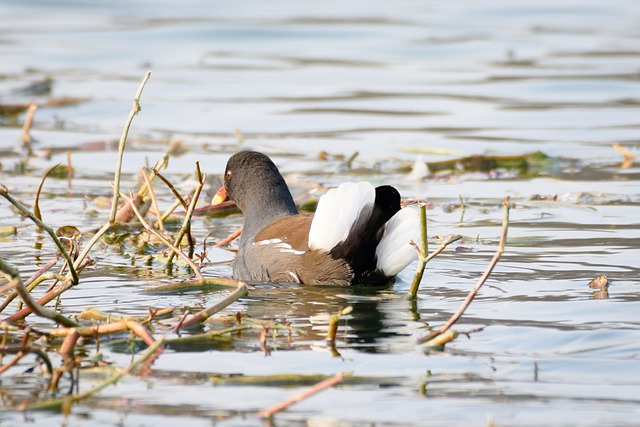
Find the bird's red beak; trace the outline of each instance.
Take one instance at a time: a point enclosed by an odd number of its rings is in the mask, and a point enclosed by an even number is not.
[[[223,185],[217,192],[212,200],[211,205],[213,206],[218,205],[228,199],[225,186]]]

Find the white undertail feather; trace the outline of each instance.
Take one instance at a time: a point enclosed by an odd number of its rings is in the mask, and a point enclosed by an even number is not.
[[[377,268],[381,270],[388,277],[395,276],[417,258],[417,254],[414,248],[410,243],[412,240],[419,245],[421,240],[421,226],[419,212],[415,209],[411,207],[406,207],[399,211],[387,222],[383,236],[376,249],[377,263]]]
[[[341,184],[338,188],[330,190],[320,198],[310,229],[308,241],[310,249],[322,249],[328,252],[339,243],[346,239],[354,223],[360,218],[369,217],[375,200],[375,189],[371,183],[365,181],[357,183],[348,182]]]

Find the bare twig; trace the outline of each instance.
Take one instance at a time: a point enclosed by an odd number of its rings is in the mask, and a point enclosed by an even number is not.
[[[52,372],[53,368],[50,359],[44,351],[25,345],[18,346],[0,346],[0,353],[11,354],[16,354],[17,356],[8,363],[0,367],[0,375],[12,366],[16,364],[21,358],[30,353],[37,355],[44,363],[47,366],[48,372]]]
[[[69,271],[73,279],[74,284],[77,284],[79,280],[75,267],[67,251],[51,228],[46,225],[25,207],[22,203],[15,199],[10,195],[8,190],[4,185],[0,184],[0,194],[18,209],[23,215],[27,217],[47,232],[54,242],[60,252],[69,266]]]
[[[76,328],[70,328],[68,333],[65,338],[61,346],[60,345],[59,353],[64,356],[68,356],[72,355],[77,340],[82,336],[77,332]]]
[[[196,264],[185,254],[178,248],[176,247],[170,242],[161,234],[151,228],[147,222],[144,219],[134,204],[132,197],[128,197],[124,195],[121,196],[131,205],[135,214],[140,222],[147,230],[153,234],[166,245],[174,251],[185,260],[185,261],[193,270],[199,280],[203,281],[205,280]]]
[[[288,399],[274,406],[259,412],[256,416],[260,418],[268,418],[294,404],[306,399],[315,394],[342,382],[344,378],[351,375],[350,373],[343,372],[318,383],[304,391],[295,395]]]
[[[190,231],[191,219],[200,194],[206,182],[206,174],[202,175],[200,169],[199,162],[196,162],[196,170],[199,183],[190,202],[181,228],[175,240],[174,245],[178,248],[184,236],[187,233],[190,245],[194,245],[193,239]],[[168,265],[172,262],[175,252],[172,252],[169,256],[167,261]]]
[[[28,155],[32,154],[31,142],[32,138],[30,133],[33,123],[34,116],[38,106],[36,103],[31,103],[28,108],[23,126],[21,137],[23,144],[27,151]]]
[[[150,70],[145,75],[139,86],[134,98],[132,108],[126,121],[123,129],[119,143],[118,160],[114,178],[114,192],[110,215],[109,214],[108,224],[113,224],[115,221],[120,193],[121,169],[124,151],[129,130],[133,119],[141,109],[139,101],[145,85],[151,74]]]
[[[0,270],[10,275],[16,290],[22,299],[31,311],[43,317],[51,319],[66,326],[77,326],[77,323],[55,311],[40,305],[31,296],[31,295],[24,286],[17,269],[6,263],[0,258]]]
[[[426,346],[430,346],[430,340],[448,331],[460,318],[464,313],[475,297],[480,289],[486,281],[504,251],[508,228],[509,218],[509,212],[511,205],[509,196],[503,200],[503,215],[502,230],[498,247],[492,259],[482,275],[467,296],[462,304],[458,309],[443,326],[438,329],[433,331],[425,337],[418,340]]]
[[[157,226],[160,231],[164,233],[165,229],[164,228],[164,224],[161,217],[159,208],[156,196],[153,187],[145,169],[142,167],[141,172],[145,181],[147,189],[152,201],[152,203],[156,212],[157,222]]]
[[[623,169],[627,169],[632,166],[635,161],[636,157],[634,153],[630,151],[618,143],[615,143],[611,146],[619,152],[624,156],[624,161],[621,165],[622,170]]]
[[[47,335],[54,337],[66,337],[73,333],[84,337],[94,337],[100,335],[105,335],[129,330],[133,332],[145,342],[149,347],[156,341],[151,335],[140,323],[129,320],[124,320],[116,322],[91,326],[68,328],[63,327],[52,329]]]
[[[220,311],[239,299],[247,295],[248,295],[248,289],[246,284],[239,282],[237,289],[221,300],[185,320],[181,323],[180,328],[188,327],[196,324],[201,323],[214,314]]]
[[[53,290],[48,292],[37,300],[38,305],[44,305],[61,295],[61,294],[75,286],[71,278],[67,277],[64,281]],[[8,322],[13,322],[22,319],[32,313],[31,307],[26,307],[8,317],[4,320]],[[87,265],[91,263],[91,259],[85,259],[77,268],[78,272],[82,271]]]
[[[158,174],[158,170],[162,168],[168,163],[169,153],[165,153],[165,155],[158,161],[156,163],[153,168],[150,168],[151,173],[149,176],[149,180],[152,182]],[[137,195],[144,196],[147,191],[147,183],[145,182],[138,191]]]
[[[153,169],[152,169],[155,175],[160,179],[161,179],[174,195],[179,203],[180,204],[182,205],[185,210],[189,207],[188,206],[186,202],[175,188],[171,182],[166,178],[155,168]]]
[[[233,233],[228,236],[224,239],[214,245],[214,247],[220,247],[225,245],[229,243],[234,240],[241,235],[242,231],[242,227]]]
[[[95,395],[108,386],[117,382],[122,378],[134,371],[140,364],[153,357],[164,341],[164,337],[160,337],[136,360],[124,369],[118,372],[101,383],[91,389],[79,394],[49,400],[28,405],[24,409],[30,410],[49,409],[61,408],[65,404],[70,404],[75,403]]]
[[[24,282],[25,286],[30,292],[32,288],[30,286],[32,283],[39,284],[35,281],[38,279],[47,271],[57,263],[59,259],[57,256],[51,260],[43,266]],[[16,290],[13,290],[5,299],[1,305],[0,303],[0,313],[5,309],[18,294]],[[13,284],[9,286],[13,289]]]

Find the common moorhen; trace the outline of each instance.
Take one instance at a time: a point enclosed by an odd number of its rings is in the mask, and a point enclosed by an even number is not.
[[[416,258],[416,252],[409,242],[420,240],[419,214],[412,208],[400,209],[400,193],[391,186],[373,187],[369,182],[343,183],[336,189],[332,189],[320,198],[315,214],[299,213],[284,179],[271,159],[262,153],[251,151],[242,151],[232,155],[227,164],[223,184],[211,203],[217,205],[228,198],[234,201],[245,217],[236,258],[233,263],[233,276],[238,280],[258,282],[291,282],[314,285],[385,284]]]

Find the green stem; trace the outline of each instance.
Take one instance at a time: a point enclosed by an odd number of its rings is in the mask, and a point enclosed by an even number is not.
[[[420,283],[422,279],[426,265],[428,261],[427,231],[426,206],[424,203],[420,203],[419,208],[421,227],[421,245],[418,260],[418,265],[411,286],[410,290],[405,299],[412,300],[416,298]]]

